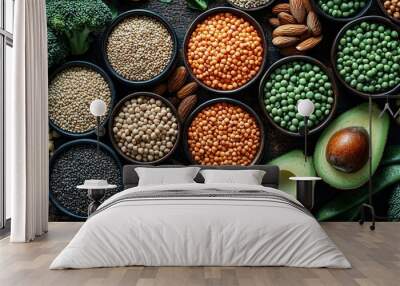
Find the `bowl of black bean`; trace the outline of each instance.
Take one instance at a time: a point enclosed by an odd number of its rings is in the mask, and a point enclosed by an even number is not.
[[[57,149],[51,158],[50,162],[49,185],[49,197],[52,204],[63,213],[70,217],[83,220],[87,218],[87,210],[90,202],[85,191],[76,189],[76,187],[83,184],[85,180],[96,179],[106,180],[111,184],[117,185],[116,189],[106,191],[105,199],[120,191],[123,189],[122,180],[122,168],[120,160],[114,151],[108,146],[103,143],[99,142],[99,152],[97,152],[97,141],[89,139],[78,139],[64,144]]]

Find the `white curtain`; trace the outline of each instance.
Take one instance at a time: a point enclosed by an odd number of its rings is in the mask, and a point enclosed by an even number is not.
[[[30,241],[46,232],[48,228],[48,133],[47,86],[48,82],[47,71],[47,34],[45,4],[45,0],[15,0],[14,45],[13,51],[14,55],[13,86],[14,93],[6,98],[6,187],[11,189],[11,233],[10,242],[26,242]]]

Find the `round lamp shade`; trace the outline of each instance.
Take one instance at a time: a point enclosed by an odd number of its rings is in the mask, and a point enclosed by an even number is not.
[[[103,100],[97,99],[95,100],[93,100],[90,105],[90,112],[95,116],[104,116],[107,110],[107,108],[106,104]]]
[[[315,108],[314,104],[311,100],[307,99],[303,99],[305,100],[299,100],[297,104],[297,108],[298,112],[301,116],[308,117],[313,113]]]

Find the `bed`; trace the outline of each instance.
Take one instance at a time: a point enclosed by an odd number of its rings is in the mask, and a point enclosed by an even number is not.
[[[301,204],[288,194],[278,190],[279,182],[279,170],[277,166],[227,167],[200,167],[204,169],[243,170],[256,169],[266,171],[260,185],[203,183],[202,175],[198,174],[195,179],[196,183],[143,186],[138,186],[139,177],[134,166],[128,165],[123,168],[123,178],[125,190],[106,200],[92,216],[87,220],[73,239],[51,264],[49,269],[109,267],[140,265],[149,266],[272,266],[350,268],[350,264],[343,254],[330,239],[315,219]],[[178,166],[168,166],[173,169]]]

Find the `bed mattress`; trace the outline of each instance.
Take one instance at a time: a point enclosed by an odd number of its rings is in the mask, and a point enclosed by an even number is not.
[[[72,240],[51,264],[50,269],[110,267],[139,265],[150,266],[276,266],[350,268],[350,263],[327,235],[312,215],[297,201],[289,195],[276,189],[261,186],[230,184],[182,184],[178,185],[136,187],[119,193],[105,201],[99,208],[84,224]]]

